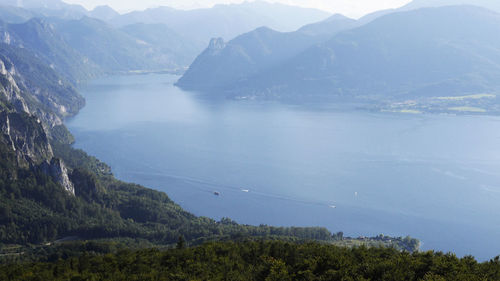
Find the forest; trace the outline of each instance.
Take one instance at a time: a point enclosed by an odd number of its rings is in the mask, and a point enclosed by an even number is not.
[[[166,245],[175,243],[180,235],[191,243],[198,244],[208,240],[229,238],[235,236],[245,236],[264,237],[279,236],[286,238],[332,241],[337,238],[325,228],[281,227],[240,225],[227,217],[218,221],[204,217],[197,217],[185,211],[164,193],[145,188],[138,185],[120,182],[111,175],[109,167],[82,151],[73,149],[69,145],[53,144],[56,156],[63,158],[72,170],[70,177],[75,186],[76,196],[69,196],[60,185],[56,184],[50,177],[34,169],[28,169],[17,166],[15,154],[4,144],[0,142],[0,156],[4,159],[0,163],[0,241],[5,244],[40,244],[71,236],[76,236],[81,239],[124,238],[141,238],[155,244]]]
[[[264,280],[268,281],[305,280],[379,280],[383,281],[400,280],[454,280],[458,281],[491,280],[500,280],[500,261],[498,257],[487,262],[480,263],[470,256],[459,258],[454,255],[431,251],[411,253],[390,248],[370,247],[356,247],[352,248],[340,247],[313,242],[301,243],[291,243],[280,241],[263,241],[212,242],[187,249],[181,238],[175,248],[166,250],[156,249],[141,250],[121,249],[114,253],[100,254],[90,251],[74,256],[68,256],[64,259],[57,255],[52,254],[53,261],[39,262],[0,266],[0,280]],[[96,249],[95,245],[85,249],[89,250]],[[82,249],[74,249],[75,253]]]

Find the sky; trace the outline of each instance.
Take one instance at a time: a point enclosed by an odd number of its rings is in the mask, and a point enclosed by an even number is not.
[[[357,18],[371,12],[384,9],[401,7],[412,0],[268,0],[268,2],[277,2],[291,5],[314,8],[325,10],[334,13],[340,13],[350,17]],[[62,0],[68,3],[80,4],[88,9],[92,9],[96,6],[103,5],[108,5],[122,13],[134,10],[143,10],[147,8],[162,6],[168,6],[181,9],[189,9],[210,7],[216,4],[240,3],[244,0]]]

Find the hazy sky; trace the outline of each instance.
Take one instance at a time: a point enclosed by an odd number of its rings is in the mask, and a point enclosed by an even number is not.
[[[347,16],[354,17],[358,17],[373,11],[390,8],[394,8],[399,7],[411,1],[412,0],[269,0],[269,2],[278,2],[293,5],[316,8],[326,10],[333,13],[341,13]],[[142,10],[150,7],[163,6],[169,6],[184,9],[188,9],[206,7],[210,7],[218,3],[240,3],[244,0],[62,0],[69,3],[76,3],[84,6],[89,9],[99,5],[108,5],[121,12],[125,12],[133,10]]]

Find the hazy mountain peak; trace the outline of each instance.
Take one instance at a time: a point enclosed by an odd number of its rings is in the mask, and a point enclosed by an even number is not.
[[[272,34],[279,33],[279,32],[272,29],[266,26],[262,26],[257,28],[251,32],[253,32],[261,34]]]
[[[96,6],[92,11],[92,12],[101,11],[109,12],[113,12],[117,14],[118,14],[114,9],[107,5],[99,5],[101,6]]]
[[[103,6],[98,6],[96,7],[89,13],[91,17],[94,17],[102,20],[107,21],[114,19],[116,17],[120,16],[120,14],[110,7],[106,5],[101,5]]]
[[[348,19],[354,20],[350,18],[341,14],[337,13],[338,14],[334,14],[325,20],[323,21],[327,22],[329,21],[346,20],[350,20]]]
[[[298,31],[305,34],[312,36],[320,36],[326,38],[332,36],[340,31],[350,29],[362,24],[356,21],[357,20],[352,19],[340,14],[335,14],[321,22],[311,24],[301,27]]]

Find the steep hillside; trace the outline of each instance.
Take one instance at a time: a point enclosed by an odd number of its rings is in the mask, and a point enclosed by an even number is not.
[[[165,55],[155,46],[131,36],[120,30],[118,30],[99,20],[87,17],[77,20],[53,20],[54,28],[63,38],[65,42],[80,53],[86,56],[91,61],[97,64],[103,69],[108,72],[135,70],[148,70],[177,68],[179,66],[171,55]]]
[[[41,121],[48,134],[62,142],[70,142],[71,138],[68,139],[69,134],[64,132],[67,131],[61,126],[64,118],[75,115],[85,104],[84,98],[80,96],[70,82],[66,80],[54,71],[54,69],[48,66],[41,60],[27,50],[0,43],[0,49],[1,71],[9,83],[4,86],[6,90],[5,95],[5,101],[11,104],[16,112],[24,112],[30,114],[36,115]]]
[[[199,50],[192,42],[171,29],[167,26],[163,24],[147,24],[139,23],[122,27],[120,30],[133,37],[143,41],[144,42],[155,48],[168,60],[177,63],[180,67],[184,67],[190,65],[195,57],[199,54]]]
[[[24,23],[18,24],[14,24],[0,23],[0,38],[3,43],[18,47],[27,49],[41,58],[46,65],[50,65],[55,71],[64,75],[67,79],[76,84],[81,80],[86,80],[100,73],[98,67],[95,63],[91,62],[83,55],[72,48],[55,29],[54,25],[44,19],[34,18]]]

